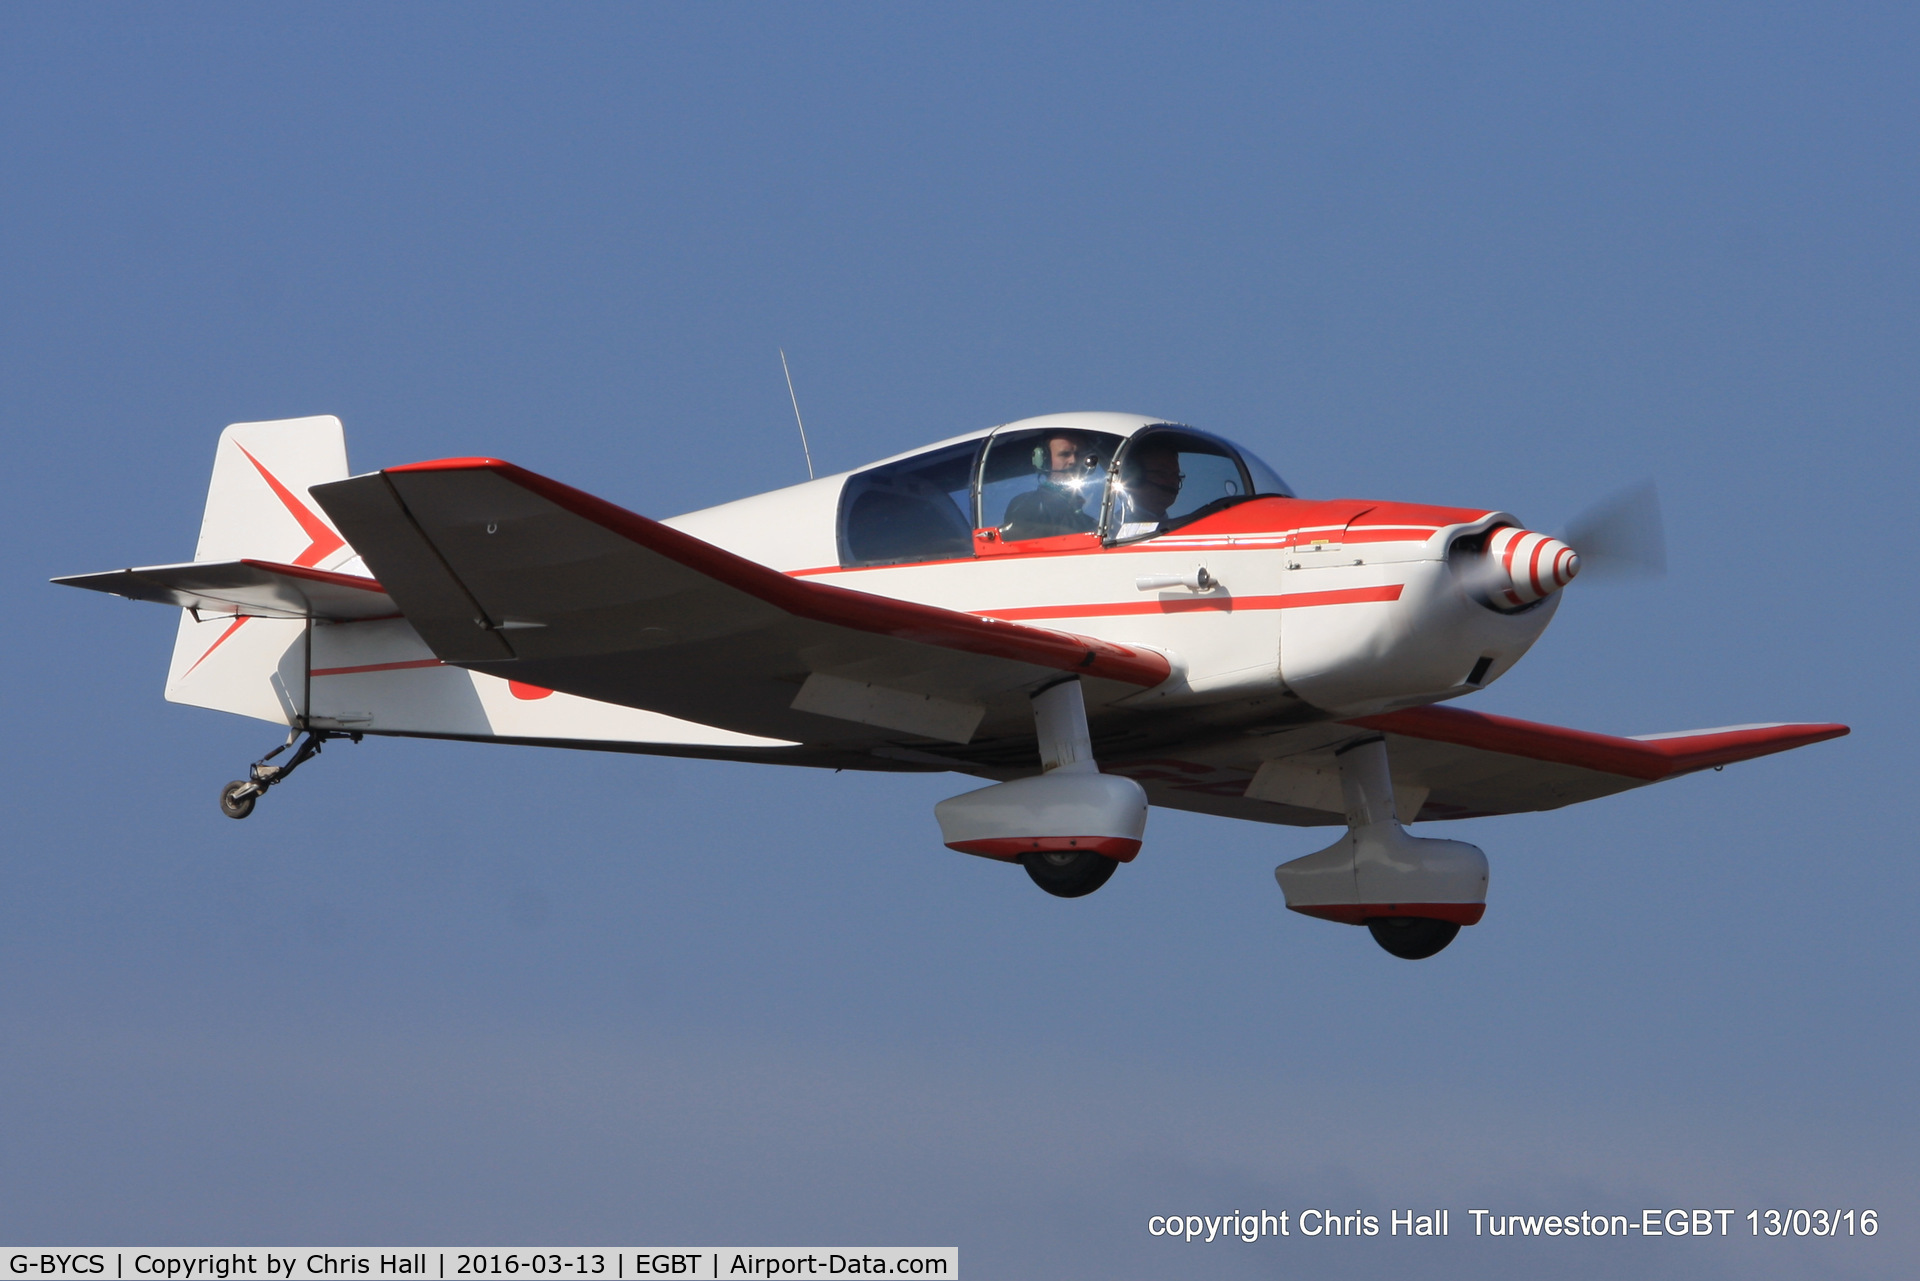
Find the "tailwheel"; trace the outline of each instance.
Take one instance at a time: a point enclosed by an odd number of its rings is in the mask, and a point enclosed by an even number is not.
[[[1117,861],[1090,850],[1072,851],[1044,851],[1025,854],[1020,861],[1032,880],[1047,893],[1064,898],[1081,897],[1092,893],[1106,883],[1117,866]]]
[[[1408,960],[1426,959],[1438,953],[1451,943],[1461,928],[1458,923],[1426,918],[1392,917],[1375,917],[1365,922],[1377,943],[1393,956]]]
[[[225,815],[236,820],[246,818],[252,813],[260,793],[255,783],[237,780],[228,783],[220,791],[220,808]]]
[[[219,802],[222,813],[235,820],[247,818],[253,811],[258,800],[270,788],[284,781],[302,764],[319,754],[325,742],[333,738],[344,737],[357,744],[361,739],[361,733],[323,730],[307,730],[305,739],[285,764],[277,766],[268,763],[293,746],[302,731],[298,726],[289,733],[285,742],[249,767],[249,779],[230,782],[222,788]]]

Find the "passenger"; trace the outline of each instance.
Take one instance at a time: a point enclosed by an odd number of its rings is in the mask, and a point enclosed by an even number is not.
[[[1037,488],[1017,495],[1007,504],[1001,537],[1011,541],[1094,531],[1098,520],[1084,510],[1087,502],[1098,490],[1089,480],[1097,473],[1099,459],[1079,436],[1057,435],[1047,439],[1043,450],[1036,450]]]
[[[1122,482],[1125,499],[1124,525],[1156,525],[1168,519],[1169,509],[1178,498],[1184,479],[1177,450],[1168,445],[1149,443],[1139,450],[1130,451],[1122,466]]]

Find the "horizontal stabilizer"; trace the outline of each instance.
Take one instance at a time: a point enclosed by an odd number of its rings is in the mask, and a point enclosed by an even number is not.
[[[153,566],[55,578],[52,582],[191,609],[203,615],[344,621],[397,616],[399,611],[378,581],[366,577],[267,561],[246,559],[230,561]]]

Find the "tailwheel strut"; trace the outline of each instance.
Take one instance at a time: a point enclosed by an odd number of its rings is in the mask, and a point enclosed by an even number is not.
[[[301,731],[297,727],[290,731],[286,741],[250,766],[248,779],[229,782],[221,790],[219,803],[222,812],[232,819],[244,819],[251,814],[258,800],[271,787],[283,781],[305,762],[320,753],[325,742],[331,739],[346,738],[357,744],[362,738],[362,733],[324,730],[308,730],[304,740],[284,764],[276,765],[268,763],[293,746]]]

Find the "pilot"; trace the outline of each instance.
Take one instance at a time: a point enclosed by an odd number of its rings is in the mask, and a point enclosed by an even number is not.
[[[1016,495],[1007,505],[1001,537],[1009,541],[1094,531],[1098,520],[1085,511],[1086,502],[1097,491],[1090,481],[1097,473],[1100,460],[1081,437],[1056,434],[1035,450],[1036,489]]]
[[[1123,525],[1156,524],[1167,521],[1170,507],[1178,498],[1184,478],[1181,472],[1178,452],[1171,445],[1148,443],[1139,449],[1130,451],[1122,466],[1122,484],[1125,497]]]

